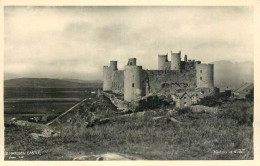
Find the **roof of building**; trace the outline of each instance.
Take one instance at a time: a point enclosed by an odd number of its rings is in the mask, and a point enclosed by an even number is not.
[[[193,96],[197,96],[198,98],[198,96],[197,92],[180,92],[182,93],[177,93],[174,95],[180,99],[182,99],[185,95],[185,94],[189,97],[191,98]]]

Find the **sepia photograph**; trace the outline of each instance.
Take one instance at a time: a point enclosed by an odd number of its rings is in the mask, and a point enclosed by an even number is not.
[[[254,111],[254,8],[250,6],[13,6],[3,6],[4,20],[4,72],[3,90],[4,102],[4,161],[108,161],[147,160],[254,160],[254,129],[253,125]]]

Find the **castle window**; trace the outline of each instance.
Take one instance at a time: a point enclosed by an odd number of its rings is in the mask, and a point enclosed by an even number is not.
[[[200,80],[202,80],[202,77],[200,77]]]
[[[132,65],[132,62],[130,62],[130,65]]]
[[[202,73],[202,70],[200,70],[200,73]]]
[[[134,83],[132,83],[132,87],[134,87]]]

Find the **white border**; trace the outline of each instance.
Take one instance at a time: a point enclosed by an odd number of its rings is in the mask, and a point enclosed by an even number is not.
[[[260,40],[259,38],[260,34],[260,5],[259,7],[260,1],[252,0],[182,0],[166,0],[162,1],[158,0],[76,0],[31,0],[27,1],[23,0],[0,0],[0,22],[2,23],[0,27],[0,36],[2,40],[0,40],[0,58],[1,82],[0,84],[1,86],[0,92],[1,96],[1,110],[0,123],[1,121],[0,130],[2,131],[0,135],[0,165],[9,166],[17,165],[21,166],[36,165],[40,166],[47,165],[49,166],[54,165],[63,165],[61,166],[75,165],[79,166],[84,165],[131,165],[139,166],[140,165],[164,165],[166,166],[175,164],[180,166],[185,165],[221,165],[225,166],[236,165],[260,165],[259,159],[260,149],[259,145],[260,137],[259,133],[260,123],[259,119],[260,115],[259,111],[260,105],[257,101],[260,101],[259,93],[260,91],[258,85],[260,77],[259,69],[260,63],[260,44],[259,46]],[[254,160],[190,160],[157,161],[159,160],[151,161],[104,161],[100,162],[92,161],[4,161],[4,136],[3,131],[4,131],[3,108],[3,67],[4,61],[3,57],[4,51],[4,28],[3,24],[4,16],[3,17],[4,11],[3,10],[4,6],[250,6],[254,7],[254,51],[254,66],[255,98],[254,121]]]

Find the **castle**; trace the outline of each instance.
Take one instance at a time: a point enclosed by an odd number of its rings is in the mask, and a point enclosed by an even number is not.
[[[127,64],[124,68],[124,70],[118,70],[117,65],[117,61],[110,61],[110,66],[103,66],[103,91],[111,91],[118,94],[124,94],[124,101],[129,102],[136,100],[151,93],[155,93],[159,95],[172,95],[176,100],[180,102],[181,97],[188,96],[193,104],[200,98],[211,95],[215,92],[213,75],[214,75],[214,64],[202,64],[201,61],[189,60],[186,54],[183,61],[181,61],[181,51],[174,53],[171,50],[171,61],[168,61],[168,54],[164,55],[158,55],[158,70],[145,70],[140,66],[137,65],[136,58],[130,58]]]

